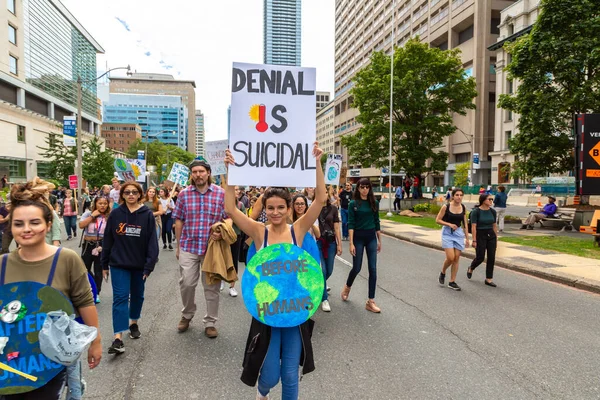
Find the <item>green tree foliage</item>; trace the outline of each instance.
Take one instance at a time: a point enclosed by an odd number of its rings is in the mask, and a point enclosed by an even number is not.
[[[167,176],[174,162],[177,162],[187,166],[191,161],[195,159],[195,154],[186,151],[176,146],[168,145],[158,141],[153,141],[148,143],[147,165],[155,165],[159,174],[160,174],[162,165],[167,163]],[[146,144],[141,139],[137,139],[129,148],[126,154],[128,158],[137,158],[137,154],[138,150],[145,150]]]
[[[600,3],[596,0],[542,0],[540,14],[530,33],[505,46],[512,59],[506,68],[510,79],[518,79],[520,83],[516,93],[500,96],[499,107],[520,114],[518,126],[519,132],[509,142],[509,148],[516,157],[512,175],[527,179],[552,173],[562,173],[572,168],[574,143],[572,120],[574,113],[600,112]]]
[[[453,123],[453,114],[465,115],[467,110],[475,107],[472,100],[477,96],[475,80],[465,76],[458,50],[443,51],[420,42],[418,38],[407,41],[406,45],[395,50],[394,56],[393,141],[394,172],[404,169],[408,176],[419,176],[429,172],[446,170],[448,153],[434,150],[443,144],[443,139],[457,130]],[[362,126],[356,134],[343,137],[342,142],[348,149],[351,161],[367,166],[383,167],[388,165],[389,143],[390,58],[381,52],[374,52],[371,58],[371,63],[357,74],[354,80],[355,85],[351,92],[354,98],[354,105],[361,113],[356,119]]]
[[[456,165],[456,170],[454,176],[454,186],[458,187],[462,187],[467,186],[469,182],[468,178],[468,174],[470,169],[470,163],[466,162],[468,163],[463,163]]]
[[[50,165],[48,174],[50,178],[58,182],[63,186],[68,186],[68,176],[74,174],[75,161],[77,158],[77,146],[70,147],[64,146],[62,135],[50,133],[45,139],[46,147],[38,146],[40,153],[44,159],[48,161]],[[87,143],[83,142],[82,147],[85,151],[87,147]]]
[[[114,157],[112,152],[108,149],[102,150],[102,143],[98,137],[95,137],[87,143],[87,150],[83,156],[83,177],[86,179],[88,187],[98,186],[99,187],[105,184],[110,184],[114,174]]]

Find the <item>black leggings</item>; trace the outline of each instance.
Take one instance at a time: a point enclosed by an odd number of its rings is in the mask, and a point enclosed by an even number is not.
[[[244,233],[241,233],[237,235],[237,239],[235,243],[230,244],[233,261],[233,263],[236,273],[238,272],[238,264],[242,248],[242,244],[245,236]]]
[[[476,257],[472,262],[470,268],[471,270],[475,270],[484,260],[486,252],[487,250],[486,271],[486,279],[493,279],[493,275],[497,243],[497,237],[493,229],[478,230],[476,238],[477,243],[476,248]]]
[[[0,395],[0,400],[60,400],[66,383],[66,369],[62,369],[56,376],[43,386],[35,390],[21,394],[5,395]]]
[[[167,244],[167,238],[169,246],[172,242],[173,234],[172,230],[173,226],[173,219],[171,218],[171,214],[169,213],[170,214],[165,214],[161,215],[162,227],[162,238],[163,244]]]
[[[81,257],[86,267],[87,271],[93,275],[95,284],[96,284],[98,295],[101,291],[103,277],[102,268],[100,264],[100,254],[96,256],[92,254],[92,250],[97,247],[96,242],[93,242],[84,240],[82,244],[82,250]],[[102,246],[102,241],[99,241],[97,245]],[[93,273],[92,270],[92,265],[93,267]]]

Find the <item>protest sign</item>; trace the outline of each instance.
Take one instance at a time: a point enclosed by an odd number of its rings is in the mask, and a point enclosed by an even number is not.
[[[74,314],[74,309],[69,300],[59,291],[51,287],[35,282],[15,282],[0,286],[0,396],[30,392],[45,385],[65,367],[48,359],[41,351],[39,344],[39,332],[42,328],[46,317],[46,312],[62,310],[69,314]]]
[[[207,162],[211,165],[211,175],[214,176],[223,175],[227,173],[227,170],[224,161],[225,156],[225,152],[228,146],[228,140],[221,140],[217,141],[205,142],[205,154]]]
[[[334,185],[338,186],[340,181],[340,174],[342,162],[342,155],[336,154],[328,154],[325,168],[324,172],[325,178],[325,183],[330,185]]]
[[[114,164],[115,171],[117,172],[119,180],[124,181],[129,181],[146,182],[146,161],[137,159],[115,159]]]
[[[235,166],[230,166],[228,180],[229,185],[287,186],[292,182],[297,186],[316,187],[316,161],[312,154],[313,144],[316,138],[315,125],[316,116],[315,101],[316,69],[312,68],[303,68],[287,66],[234,63],[232,73],[232,87],[230,149],[235,160]]]
[[[190,172],[188,167],[182,164],[178,163],[173,163],[168,178],[165,182],[170,186],[174,184],[182,186],[186,186],[189,178]]]
[[[291,327],[300,325],[311,317],[316,311],[321,302],[324,288],[324,278],[319,262],[306,251],[290,243],[282,243],[269,246],[257,252],[250,260],[244,272],[242,279],[242,293],[245,305],[252,316],[267,325],[274,327]]]

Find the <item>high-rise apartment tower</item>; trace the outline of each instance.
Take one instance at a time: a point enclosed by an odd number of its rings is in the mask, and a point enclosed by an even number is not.
[[[264,0],[264,63],[267,64],[301,66],[301,0]]]

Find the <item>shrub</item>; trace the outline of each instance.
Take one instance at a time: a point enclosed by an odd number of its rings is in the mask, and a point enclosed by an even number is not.
[[[420,203],[422,204],[418,204],[413,207],[415,213],[416,212],[428,212],[430,204],[426,203]]]
[[[441,206],[438,204],[429,204],[428,212],[431,214],[435,214],[437,215],[441,209]]]

